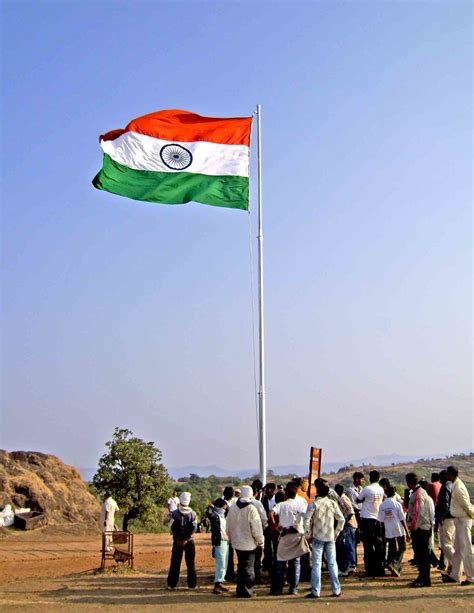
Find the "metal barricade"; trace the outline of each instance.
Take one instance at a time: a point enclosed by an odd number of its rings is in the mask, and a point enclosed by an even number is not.
[[[133,541],[133,534],[128,531],[104,531],[102,534],[102,547],[101,552],[102,556],[101,561],[101,569],[105,568],[107,559],[113,559],[118,563],[127,563],[128,566],[133,569],[134,564]]]

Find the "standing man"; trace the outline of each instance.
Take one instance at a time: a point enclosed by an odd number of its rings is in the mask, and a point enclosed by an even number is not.
[[[257,549],[262,549],[264,544],[263,529],[259,513],[253,503],[253,488],[245,484],[241,489],[241,493],[237,502],[230,507],[227,517],[227,533],[238,558],[237,583],[236,594],[238,598],[251,598],[255,581],[255,559]]]
[[[438,495],[435,513],[435,527],[438,531],[439,542],[441,550],[440,562],[438,568],[442,570],[446,569],[447,562],[447,574],[451,573],[454,557],[454,540],[455,528],[454,519],[450,512],[451,497],[453,486],[452,482],[447,479],[447,471],[443,469],[440,473],[441,488]]]
[[[436,506],[438,498],[439,493],[441,488],[440,475],[436,472],[431,473],[431,482],[428,484],[427,489],[429,495],[433,501],[435,506]]]
[[[269,522],[272,530],[279,530],[280,536],[277,551],[277,555],[272,576],[271,595],[282,595],[284,586],[286,570],[288,561],[288,571],[287,578],[289,586],[289,594],[297,594],[300,577],[300,555],[294,555],[296,550],[304,537],[303,518],[307,510],[308,505],[301,497],[297,497],[297,485],[293,482],[289,482],[286,487],[286,501],[277,504],[269,514]],[[278,526],[274,518],[278,516]],[[309,552],[307,546],[305,552]]]
[[[234,551],[229,541],[228,550],[228,557],[227,568],[225,578],[228,581],[232,581],[235,579],[234,556]],[[223,492],[223,498],[227,504],[227,508],[226,512],[227,514],[229,508],[236,502],[237,498],[236,493],[237,493],[232,486],[225,486]]]
[[[342,593],[338,575],[335,542],[345,523],[344,517],[337,503],[329,498],[329,486],[316,480],[315,484],[317,492],[316,498],[309,506],[304,520],[305,530],[309,535],[312,542],[312,556],[311,591],[305,598],[320,598],[321,584],[321,569],[323,553],[325,554],[329,572],[333,597],[339,597]]]
[[[209,508],[208,515],[211,527],[211,541],[213,548],[212,552],[215,562],[215,567],[214,588],[213,593],[218,594],[229,591],[224,585],[228,559],[228,545],[229,541],[226,529],[226,514],[228,506],[226,501],[222,497],[215,500]]]
[[[196,513],[190,508],[191,494],[188,492],[182,492],[179,498],[178,509],[172,512],[171,517],[173,521],[171,526],[171,530],[173,537],[173,544],[171,556],[169,572],[167,581],[169,589],[175,589],[179,580],[180,570],[183,554],[184,553],[187,570],[187,584],[190,589],[196,588],[197,580],[195,566],[195,545],[193,536],[197,528],[197,522]]]
[[[226,502],[227,506],[230,507],[237,499],[235,496],[234,488],[231,486],[225,486],[223,491],[223,495],[222,497]]]
[[[303,478],[294,476],[291,481],[295,484],[295,485],[297,489],[296,490],[297,496],[305,500],[308,505],[310,503],[310,499],[305,490],[303,486]],[[307,490],[307,485],[308,483],[306,479],[306,481],[306,488]]]
[[[410,537],[402,505],[396,498],[396,493],[394,487],[389,485],[386,491],[386,498],[379,507],[379,521],[384,524],[384,533],[388,546],[387,567],[393,576],[400,576],[403,558],[406,549],[405,534],[409,541]]]
[[[406,482],[408,487],[411,491],[409,502],[407,517],[408,526],[411,532],[412,543],[416,565],[418,569],[418,576],[409,586],[414,588],[431,586],[430,571],[430,540],[434,519],[432,502],[427,493],[419,484],[417,475],[409,472],[406,476]]]
[[[261,499],[263,496],[263,485],[261,481],[257,479],[252,482],[253,498],[251,502],[258,512],[262,523],[262,528],[264,532],[268,526],[268,521],[267,514]],[[261,574],[262,568],[262,562],[263,548],[257,548],[255,556],[255,584],[257,585],[262,584],[262,578]]]
[[[344,486],[341,484],[337,484],[334,489],[340,498],[342,510],[345,520],[345,524],[343,529],[336,540],[336,548],[339,576],[347,576],[356,570],[356,541],[357,523],[352,504],[349,498],[344,492]]]
[[[172,513],[172,512],[176,510],[177,510],[179,503],[179,498],[178,498],[176,490],[175,489],[172,493],[171,497],[167,500],[167,506],[170,517]]]
[[[348,488],[346,493],[350,500],[352,504],[358,525],[359,525],[360,517],[361,503],[358,503],[357,500],[363,488],[363,482],[365,478],[363,473],[359,471],[353,472],[353,485]]]
[[[262,496],[263,484],[261,480],[257,479],[256,479],[252,482],[251,486],[253,491],[253,498],[256,500],[260,501]]]
[[[434,523],[433,525],[430,537],[430,562],[433,567],[437,568],[439,564],[439,561],[437,557],[435,552],[434,537]],[[428,503],[430,504],[433,518],[435,514],[435,506],[432,497],[428,494]],[[419,482],[420,486],[428,493],[428,489],[429,484],[427,480],[421,479]]]
[[[99,520],[99,525],[102,532],[110,532],[114,531],[115,523],[115,514],[119,509],[118,505],[107,490],[104,495]],[[113,550],[113,543],[111,535],[107,535],[105,538],[105,549],[108,553]]]
[[[272,536],[272,532],[270,527],[268,524],[264,531],[264,537],[265,541],[264,550],[264,555],[262,563],[262,570],[267,572],[270,576],[272,575],[274,556]],[[268,518],[269,513],[271,512],[276,504],[275,498],[276,484],[272,482],[265,484],[264,493],[261,500]]]
[[[364,551],[364,555],[365,575],[372,578],[385,576],[384,565],[384,553],[383,531],[382,526],[378,520],[378,512],[384,498],[384,490],[378,483],[380,476],[379,471],[373,470],[369,472],[370,485],[362,489],[357,499],[357,503],[361,503],[360,520],[359,528],[360,527]]]
[[[274,482],[270,482],[265,485],[264,489],[264,493],[261,500],[267,514],[272,510],[276,503],[275,500],[276,485]]]
[[[463,568],[466,579],[460,583],[464,586],[470,585],[474,582],[472,562],[472,538],[471,534],[472,520],[474,517],[474,509],[470,501],[469,493],[464,483],[459,479],[457,467],[452,466],[448,466],[447,471],[447,479],[453,484],[451,496],[450,512],[454,519],[455,530],[453,563],[451,573],[442,576],[443,581],[448,583],[460,581],[462,576]]]

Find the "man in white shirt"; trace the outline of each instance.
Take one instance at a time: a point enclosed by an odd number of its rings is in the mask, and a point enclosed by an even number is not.
[[[103,503],[100,512],[99,525],[102,532],[110,532],[114,531],[115,521],[115,514],[119,509],[118,505],[109,492],[104,493]],[[105,537],[105,547],[108,552],[113,550],[111,534]]]
[[[271,529],[280,531],[280,538],[277,553],[277,559],[275,563],[272,578],[271,595],[281,595],[283,591],[287,561],[288,563],[288,572],[289,594],[297,594],[300,577],[300,556],[288,560],[286,554],[283,561],[278,559],[278,552],[293,545],[289,542],[295,539],[294,535],[304,535],[303,522],[303,518],[307,510],[307,503],[302,497],[297,495],[297,487],[293,482],[289,482],[285,490],[286,500],[274,506],[268,517]],[[278,526],[275,519],[275,518],[278,518]]]
[[[380,476],[379,471],[373,470],[369,473],[370,484],[362,489],[357,499],[357,503],[361,503],[360,520],[360,526],[361,534],[364,550],[364,558],[365,572],[366,576],[375,578],[385,575],[384,566],[384,550],[382,526],[378,520],[378,514],[379,508],[383,501],[384,495],[384,490],[378,483]]]
[[[177,510],[178,508],[179,503],[179,499],[176,491],[173,491],[172,495],[167,501],[167,505],[170,516],[172,512]]]
[[[357,500],[363,488],[363,483],[365,479],[363,472],[357,471],[353,473],[353,485],[347,488],[346,493],[350,500],[352,504],[357,522],[359,524],[360,516],[361,504],[357,502]]]
[[[408,528],[406,524],[403,508],[396,498],[396,493],[394,487],[389,485],[386,490],[386,498],[379,507],[378,520],[384,524],[385,532],[385,537],[388,543],[387,567],[393,576],[400,576],[403,557],[406,549],[405,538],[405,533],[408,540],[410,539]]]
[[[228,553],[227,568],[225,577],[226,581],[234,581],[235,577],[234,552],[233,547],[229,541],[228,548]],[[225,486],[223,492],[222,498],[226,501],[228,509],[234,504],[236,503],[240,494],[240,490],[236,490],[231,486]]]
[[[264,493],[261,500],[267,514],[272,510],[276,503],[275,499],[276,483],[270,482],[265,485],[264,489]]]

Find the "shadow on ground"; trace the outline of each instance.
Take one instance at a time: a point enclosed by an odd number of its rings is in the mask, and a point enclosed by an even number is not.
[[[166,574],[157,574],[145,576],[141,574],[132,574],[124,576],[102,576],[91,573],[87,575],[78,575],[68,586],[64,586],[64,578],[57,581],[63,584],[61,588],[41,593],[41,597],[52,603],[91,605],[131,605],[138,607],[149,605],[174,605],[178,607],[190,605],[195,609],[216,606],[228,608],[232,604],[239,607],[248,605],[269,608],[293,606],[297,603],[316,603],[304,599],[310,588],[309,583],[300,584],[300,593],[296,596],[285,595],[278,597],[269,596],[269,586],[258,586],[255,591],[257,596],[251,600],[236,600],[234,594],[234,586],[230,584],[230,593],[217,595],[212,593],[212,575],[199,575],[200,586],[192,591],[183,586],[175,590],[168,590],[166,586]],[[439,610],[443,601],[447,610],[470,608],[468,603],[472,601],[472,588],[455,585],[445,585],[437,577],[432,588],[409,589],[407,578],[371,580],[354,577],[343,582],[343,596],[339,599],[330,598],[330,587],[326,576],[325,578],[320,601],[340,607],[349,605],[356,610],[358,605],[369,610],[371,604],[383,605],[387,607],[402,606],[411,610],[418,608],[425,610],[431,610],[431,603],[436,604],[433,608]]]

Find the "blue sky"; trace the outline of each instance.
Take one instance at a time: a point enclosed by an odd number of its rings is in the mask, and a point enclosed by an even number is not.
[[[251,276],[256,270],[255,214],[194,204],[171,207],[140,203],[95,190],[90,182],[102,163],[98,135],[154,110],[179,107],[209,116],[248,116],[259,102],[263,112],[268,464],[306,463],[309,445],[323,446],[326,460],[350,459],[377,453],[426,453],[463,449],[472,445],[472,179],[472,9],[469,2],[83,2],[2,2],[3,364],[1,447],[49,451],[78,466],[94,466],[115,426],[125,427],[162,448],[167,465],[210,464],[238,468],[258,465],[253,368]]]

